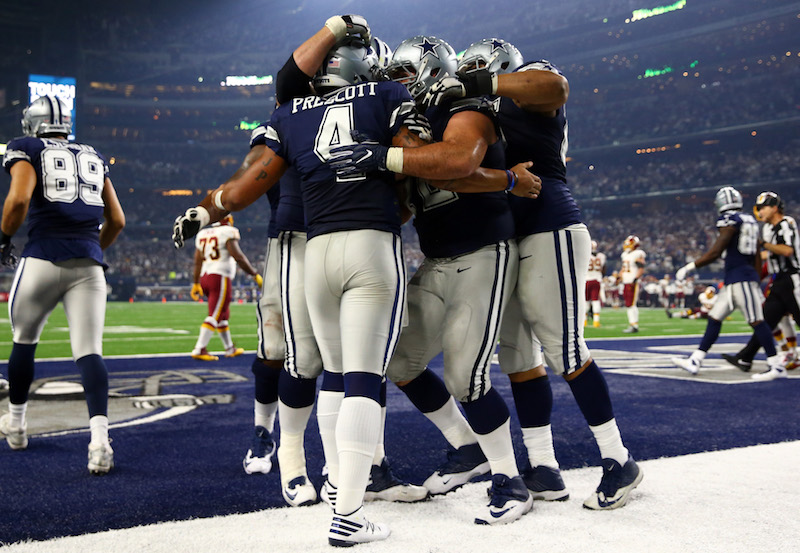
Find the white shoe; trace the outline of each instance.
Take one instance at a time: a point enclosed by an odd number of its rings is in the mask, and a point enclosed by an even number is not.
[[[255,426],[251,448],[247,452],[243,462],[243,468],[247,474],[261,473],[266,474],[270,473],[273,467],[273,458],[276,452],[276,446],[270,432],[264,426]]]
[[[313,504],[317,502],[317,492],[306,476],[301,475],[282,485],[282,493],[283,497],[288,504],[293,507],[299,507]]]
[[[0,390],[6,390],[9,388],[9,384],[7,379],[0,377]]]
[[[22,450],[27,448],[29,441],[27,435],[27,423],[25,422],[22,427],[11,427],[11,415],[7,413],[0,418],[0,434],[4,435],[11,449],[16,450]]]
[[[475,519],[475,524],[484,525],[492,525],[509,523],[515,521],[532,509],[533,499],[520,475],[512,478],[502,474],[497,474],[492,477],[492,484],[489,490],[490,502]]]
[[[697,375],[701,367],[702,366],[691,358],[686,359],[679,357],[672,357],[671,359],[672,363],[688,372],[693,375]]]
[[[783,367],[777,366],[771,366],[768,370],[764,372],[751,375],[752,380],[757,381],[769,381],[779,379],[787,378],[787,371]]]
[[[337,493],[337,488],[332,485],[326,478],[320,490],[319,498],[331,507],[331,509],[335,509]]]
[[[349,515],[339,515],[334,513],[328,536],[329,545],[343,547],[349,547],[359,543],[364,543],[383,540],[387,539],[391,533],[390,529],[387,525],[380,523],[373,523],[367,520],[363,513],[363,506]]]
[[[109,443],[93,442],[89,444],[88,453],[88,469],[90,473],[98,475],[107,474],[114,466],[113,451]]]

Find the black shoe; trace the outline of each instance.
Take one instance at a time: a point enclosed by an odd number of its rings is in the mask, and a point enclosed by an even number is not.
[[[732,354],[720,354],[724,360],[731,364],[735,366],[744,372],[749,372],[752,367],[752,362],[745,361],[740,358],[738,354],[733,355]]]

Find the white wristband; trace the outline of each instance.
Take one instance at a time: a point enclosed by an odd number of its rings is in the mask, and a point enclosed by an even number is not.
[[[386,167],[389,171],[400,174],[403,174],[403,147],[390,147],[387,152],[386,161]]]
[[[492,73],[491,78],[491,85],[492,89],[491,93],[492,95],[496,95],[498,87],[498,75]]]
[[[341,16],[333,16],[326,21],[324,26],[328,28],[333,34],[337,41],[344,37],[347,31],[347,26],[345,22]]]
[[[693,271],[696,267],[695,262],[691,262],[689,263],[682,268],[687,272]]]
[[[214,205],[219,209],[223,211],[225,211],[226,210],[222,202],[222,198],[221,198],[223,191],[224,190],[219,190],[214,194],[213,199]]]

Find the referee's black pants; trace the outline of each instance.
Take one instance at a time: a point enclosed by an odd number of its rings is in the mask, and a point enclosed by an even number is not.
[[[791,314],[794,318],[796,324],[800,322],[800,306],[797,301],[800,294],[800,274],[781,273],[775,279],[763,306],[764,318],[770,328],[774,331],[782,318],[787,314]],[[737,355],[741,360],[751,363],[761,345],[753,334],[745,347]]]

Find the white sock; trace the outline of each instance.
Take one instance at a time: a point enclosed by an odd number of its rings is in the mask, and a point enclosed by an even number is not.
[[[274,428],[276,411],[278,410],[278,402],[274,402],[265,404],[255,400],[254,403],[254,426],[261,426],[265,428],[271,433],[273,432]]]
[[[519,475],[514,453],[510,432],[510,419],[508,419],[498,428],[487,434],[475,434],[482,450],[489,461],[492,474],[503,474],[511,478]]]
[[[475,434],[466,419],[461,412],[454,398],[451,396],[448,402],[438,410],[424,414],[440,431],[451,446],[457,449],[465,445],[477,443],[477,439]]]
[[[199,335],[195,346],[193,352],[195,354],[199,354],[202,349],[207,347],[209,342],[215,331],[204,325],[200,328]]]
[[[381,406],[381,423],[378,441],[373,458],[372,464],[379,466],[381,465],[385,457],[384,436],[385,438],[385,425],[387,410],[385,406]]]
[[[372,399],[358,396],[350,396],[342,400],[336,428],[336,438],[339,460],[339,479],[337,487],[336,513],[346,515],[350,514],[362,506],[364,495],[369,479],[372,462],[380,431],[380,405]]]
[[[706,355],[707,352],[700,350],[696,350],[691,354],[690,359],[691,360],[695,361],[698,365],[702,365],[703,360],[705,359]]]
[[[600,450],[601,457],[604,459],[609,458],[614,460],[623,465],[628,459],[628,451],[623,444],[615,418],[598,426],[589,426],[592,432]]]
[[[532,467],[540,466],[544,465],[556,469],[560,467],[555,457],[554,450],[551,425],[546,426],[522,428],[523,442],[527,450],[530,463]]]
[[[328,479],[334,487],[338,487],[339,475],[339,461],[336,436],[336,429],[340,406],[344,396],[344,392],[322,391],[319,392],[317,400],[317,416],[318,426],[324,453],[325,461],[328,471]]]
[[[772,368],[775,367],[779,368],[783,368],[782,361],[782,356],[778,352],[778,354],[771,356],[767,358],[768,368]]]
[[[108,417],[104,415],[96,415],[90,418],[89,423],[91,436],[90,443],[98,443],[107,444],[109,443],[108,430]]]
[[[227,351],[233,348],[234,346],[229,328],[227,327],[223,330],[219,330],[218,332],[224,348]]]
[[[27,407],[27,402],[20,404],[13,404],[9,402],[10,425],[14,427],[21,427],[25,424]]]
[[[280,436],[280,445],[277,452],[281,481],[282,485],[286,486],[290,481],[299,476],[307,476],[306,465],[306,461],[304,449],[304,432],[300,433],[289,433],[285,432],[282,425]]]
[[[630,325],[638,328],[638,307],[632,306],[627,309],[627,317]]]

